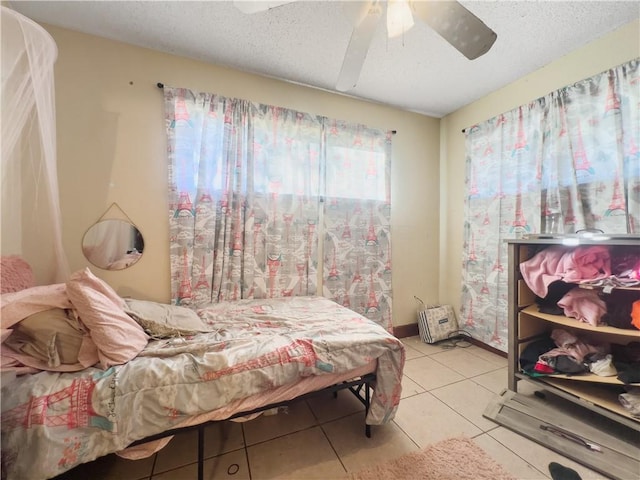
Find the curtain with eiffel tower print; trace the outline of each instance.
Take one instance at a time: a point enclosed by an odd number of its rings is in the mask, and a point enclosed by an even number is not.
[[[476,338],[503,351],[507,351],[507,306],[506,239],[537,233],[566,234],[588,229],[610,233],[640,233],[640,108],[640,60],[636,59],[562,89],[466,130],[466,185],[463,256],[463,285],[460,317],[464,327]]]
[[[170,250],[172,304],[191,306],[248,298],[262,298],[317,294],[317,225],[319,220],[320,150],[322,118],[282,108],[261,105],[248,101],[164,86],[168,151]]]
[[[325,124],[326,166],[326,193],[324,207],[324,222],[323,295],[375,321],[392,332],[391,250],[390,219],[390,186],[391,140],[390,132],[383,131],[343,122],[332,121]]]
[[[391,133],[282,108],[185,89],[164,87],[168,151],[170,250],[172,303],[191,307],[226,300],[318,294],[319,235],[326,236],[325,257],[322,294],[356,310],[391,330],[391,251],[389,222]],[[325,221],[319,224],[323,196],[325,200]],[[339,273],[335,261],[350,268]],[[349,228],[353,236],[347,240]]]

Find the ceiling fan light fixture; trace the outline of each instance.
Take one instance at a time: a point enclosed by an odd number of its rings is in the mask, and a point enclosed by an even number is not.
[[[389,38],[393,38],[401,35],[408,31],[414,24],[411,8],[407,0],[388,0],[387,7],[387,30]]]

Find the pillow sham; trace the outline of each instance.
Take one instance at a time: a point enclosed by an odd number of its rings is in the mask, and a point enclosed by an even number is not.
[[[1,294],[1,308],[0,323],[3,330],[11,327],[25,318],[33,314],[54,308],[71,309],[71,304],[67,295],[65,283],[32,287],[18,292]]]
[[[211,331],[211,327],[201,320],[195,311],[188,308],[159,303],[155,302],[132,299],[125,299],[126,306],[125,311],[144,329],[146,333],[153,337],[162,338],[193,335],[204,332]]]
[[[128,315],[124,311],[125,302],[108,284],[94,275],[88,268],[73,273],[67,283],[67,294],[79,319],[87,328],[93,341],[97,347],[100,363],[105,369],[111,366],[123,364],[137,356],[147,344],[148,337],[140,326]]]
[[[13,328],[13,332],[3,343],[14,350],[25,354],[44,362],[50,367],[57,367],[62,364],[78,364],[78,356],[85,334],[78,322],[70,311],[59,308],[54,308],[31,315],[20,322]]]

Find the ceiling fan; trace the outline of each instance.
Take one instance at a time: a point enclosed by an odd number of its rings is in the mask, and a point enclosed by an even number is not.
[[[336,85],[336,90],[346,92],[355,87],[375,31],[385,12],[389,38],[406,33],[414,24],[415,17],[428,25],[468,59],[473,60],[488,52],[498,35],[466,8],[454,0],[441,1],[411,0],[370,0],[344,2],[345,14],[354,26]],[[298,0],[275,1],[256,1],[234,0],[234,5],[241,11],[248,14],[263,12]]]

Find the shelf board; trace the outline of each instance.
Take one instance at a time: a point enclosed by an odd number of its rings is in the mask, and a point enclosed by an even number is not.
[[[621,405],[617,399],[617,394],[592,384],[582,383],[576,383],[571,380],[557,379],[551,378],[547,380],[542,380],[564,391],[572,394],[590,403],[601,407],[633,420],[640,423],[640,419],[634,417]]]
[[[640,246],[640,235],[627,234],[611,235],[606,235],[612,238],[606,240],[590,238],[585,236],[568,234],[566,235],[560,235],[553,238],[550,234],[549,236],[541,235],[529,238],[513,239],[506,239],[505,242],[509,244],[518,244],[525,247],[546,245],[555,246],[564,246],[569,250],[579,246],[596,245],[603,245],[611,247],[620,246]]]
[[[535,378],[556,378],[569,381],[574,381],[605,384],[620,386],[626,385],[622,381],[618,380],[616,376],[605,377],[586,372],[584,373],[571,375],[561,374],[551,374]],[[634,383],[629,385],[635,387],[640,387],[640,383]]]
[[[579,288],[591,290],[595,290],[604,291],[606,287],[602,286],[596,286],[588,284],[577,284]],[[620,290],[633,291],[640,292],[640,286],[616,286],[611,288],[613,289],[611,290]]]
[[[604,333],[617,336],[630,338],[640,341],[640,330],[634,329],[623,329],[604,325],[600,325],[595,327],[587,323],[579,321],[573,318],[566,317],[562,315],[553,315],[540,312],[537,305],[533,304],[523,309],[520,313],[524,313],[549,322],[571,328],[597,333]]]
[[[537,377],[532,377],[523,373],[517,373],[516,376],[521,379],[541,386],[572,401],[576,401],[580,404],[592,410],[594,410],[618,422],[628,426],[640,432],[640,418],[633,417],[618,401],[618,394],[623,391],[613,386],[605,386],[592,384],[557,378]]]

